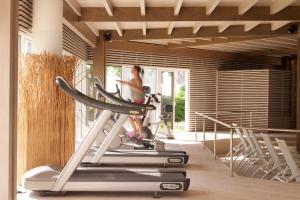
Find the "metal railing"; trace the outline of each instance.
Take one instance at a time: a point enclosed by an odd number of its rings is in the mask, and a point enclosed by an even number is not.
[[[210,121],[214,122],[214,157],[216,160],[216,148],[217,130],[217,125],[219,124],[225,127],[226,128],[231,128],[231,125],[227,124],[226,123],[219,120],[217,118],[218,115],[229,114],[242,114],[249,115],[249,125],[252,129],[253,119],[253,113],[250,111],[221,111],[217,112],[213,112],[207,113],[209,112],[203,113],[196,112],[195,119],[195,138],[196,142],[198,140],[197,127],[197,117],[200,116],[203,118],[203,143],[205,147],[205,139],[206,123],[206,119],[210,120]],[[217,117],[215,118],[214,118],[207,115],[214,115]]]
[[[233,126],[226,123],[215,118],[208,116],[209,114],[212,115],[216,115],[222,113],[229,113],[227,114],[233,113],[237,113],[235,112],[223,112],[209,113],[205,113],[195,112],[195,140],[198,141],[198,134],[197,127],[198,117],[202,117],[203,122],[202,120],[203,141],[203,145],[205,148],[206,121],[208,120],[214,123],[214,140],[213,149],[214,159],[217,159],[217,153],[216,148],[217,148],[216,144],[217,136],[217,125],[220,125],[230,130],[230,176],[233,176],[234,173],[233,168],[233,138],[234,130],[237,128],[246,129],[250,130],[264,132],[262,131],[271,132],[282,132],[295,133],[299,134],[300,130],[292,129],[285,129],[265,128],[253,128],[252,125],[252,112],[249,112],[250,117],[250,127],[245,127]]]

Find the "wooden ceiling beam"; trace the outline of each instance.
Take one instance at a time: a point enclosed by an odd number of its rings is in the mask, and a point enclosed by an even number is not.
[[[64,2],[63,6],[63,10],[64,24],[65,24],[70,28],[78,33],[87,43],[93,47],[96,47],[97,45],[97,37],[89,27],[84,23],[78,21],[78,16],[76,12],[65,2]]]
[[[297,51],[297,49],[286,48],[282,48],[272,49],[255,47],[240,45],[214,45],[210,46],[206,46],[208,47],[203,46],[199,47],[199,49],[204,48],[202,49],[207,49],[221,52],[226,51],[238,53],[248,52],[244,55],[252,57],[253,56],[264,56],[280,54],[284,54],[295,55]]]
[[[134,42],[118,41],[114,41],[110,42],[106,42],[106,49],[124,50],[127,51],[130,49],[130,51],[159,54],[164,55],[180,56],[210,59],[212,60],[229,61],[243,61],[253,63],[261,63],[279,65],[281,64],[281,58],[274,58],[262,56],[258,57],[258,59],[254,59],[251,57],[246,56],[248,55],[243,55],[235,53],[230,53],[214,51],[205,50],[188,48],[184,49],[169,49],[167,45],[159,45]]]
[[[78,0],[64,0],[70,7],[70,9],[71,7],[73,11],[79,16],[81,15],[81,9],[80,4],[76,1]]]
[[[140,7],[141,15],[144,16],[146,15],[146,11],[145,0],[140,0]]]
[[[113,8],[111,3],[110,0],[102,0],[103,2],[104,7],[106,11],[109,16],[113,16]]]
[[[266,50],[275,49],[279,49],[282,47],[268,45],[261,43],[256,43],[249,41],[248,42],[244,42],[238,43],[239,42],[233,43],[222,44],[220,45],[224,45],[222,46],[226,48],[227,47],[232,47],[240,49],[245,49],[253,51],[254,50]],[[290,49],[292,48],[288,48],[286,49]],[[221,44],[216,44],[219,45]],[[211,45],[214,46],[216,45]]]
[[[175,5],[174,8],[174,16],[178,16],[181,8],[182,6],[183,0],[177,0]]]
[[[206,15],[208,15],[212,14],[215,9],[216,9],[219,4],[221,0],[212,0],[208,1],[208,2],[206,6]]]
[[[243,42],[246,44],[255,45],[261,47],[272,48],[270,49],[275,48],[273,49],[280,48],[292,48],[292,49],[296,48],[296,45],[284,44],[277,43],[273,43],[273,41],[260,40],[258,41],[247,41]]]
[[[271,23],[271,30],[273,31],[278,29],[290,23],[289,21],[275,21]]]
[[[119,22],[115,22],[114,27],[115,25],[115,29],[120,37],[124,36],[123,35],[123,30],[121,29],[119,24],[117,23]]]
[[[298,41],[297,40],[299,46],[300,44],[299,45],[300,33],[300,23],[298,23],[298,31],[297,35]],[[299,52],[300,54],[300,50],[299,48]]]
[[[261,39],[273,38],[273,36],[251,36],[247,37],[228,37],[227,39],[219,38],[213,38],[210,40],[198,40],[195,42],[189,42],[183,41],[181,45],[175,45],[171,44],[170,47],[171,48],[184,48],[189,47],[210,45],[219,44],[223,44],[235,42],[239,42],[256,40]]]
[[[196,22],[194,25],[193,30],[194,35],[195,34],[199,31],[202,26],[200,22]]]
[[[296,44],[297,41],[295,40],[296,41],[292,40],[289,40],[289,38],[280,37],[276,37],[276,40],[272,40],[272,38],[265,38],[260,40],[273,43],[288,45],[292,46]]]
[[[204,22],[211,21],[300,21],[300,6],[291,6],[285,9],[278,13],[271,15],[270,12],[270,8],[266,6],[254,6],[243,15],[239,15],[238,7],[219,6],[215,8],[215,12],[211,13],[210,15],[206,15],[206,7],[181,7],[179,16],[174,16],[174,7],[148,7],[146,16],[142,16],[140,8],[136,7],[115,7],[113,11],[113,16],[109,16],[112,14],[112,8],[108,9],[97,7],[85,7],[81,8],[81,16],[79,17],[80,21],[85,22],[120,22],[124,21],[129,22],[155,21],[159,22],[160,21],[206,21]]]
[[[224,32],[227,28],[229,28],[231,24],[229,23],[225,23],[223,24],[219,26],[218,27],[219,34],[220,33]]]
[[[167,32],[168,35],[171,35],[173,31],[175,24],[174,22],[171,22],[169,25]]]
[[[275,0],[270,6],[270,12],[272,15],[280,12],[289,6],[297,0]]]
[[[256,50],[258,47],[253,46],[249,45],[245,45],[237,43],[224,43],[222,44],[218,44],[207,46],[208,47],[218,48],[223,49],[229,48],[230,49],[235,49],[237,52],[245,50],[251,51],[252,50]],[[201,46],[202,48],[206,48],[206,46]]]
[[[239,15],[243,15],[244,14],[249,10],[256,4],[258,0],[242,0],[238,7],[238,11]]]
[[[147,29],[146,22],[143,22],[142,25],[143,34],[145,37],[147,33]]]
[[[260,22],[246,22],[244,26],[244,31],[247,32],[251,30],[260,24]]]
[[[271,24],[261,24],[247,32],[244,31],[244,25],[232,25],[223,32],[221,33],[219,32],[218,27],[202,27],[198,32],[194,34],[192,28],[177,28],[173,30],[175,24],[170,24],[170,26],[167,33],[164,28],[160,29],[147,29],[147,36],[143,35],[142,30],[140,29],[123,30],[123,37],[121,37],[114,31],[111,32],[112,36],[111,40],[132,40],[155,39],[172,39],[187,38],[185,39],[192,38],[201,38],[224,37],[229,37],[258,36],[284,36],[288,35],[287,30],[290,27],[287,25],[275,31],[271,30]]]
[[[297,49],[279,48],[281,49],[260,50],[262,51],[258,50],[258,51],[247,52],[246,55],[250,57],[257,56],[266,56],[270,55],[283,54],[296,55],[297,53]]]

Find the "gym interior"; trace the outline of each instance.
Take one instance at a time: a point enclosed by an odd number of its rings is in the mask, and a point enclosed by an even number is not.
[[[153,198],[172,199],[217,199],[244,200],[261,199],[286,200],[299,199],[300,193],[300,68],[300,0],[48,0],[0,0],[0,93],[0,154],[2,161],[0,165],[0,199],[149,199]]]

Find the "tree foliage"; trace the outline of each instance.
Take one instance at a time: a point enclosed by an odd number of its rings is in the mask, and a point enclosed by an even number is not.
[[[175,120],[176,122],[180,122],[185,120],[185,88],[186,87],[182,86],[176,96],[175,99],[176,104],[175,109]]]

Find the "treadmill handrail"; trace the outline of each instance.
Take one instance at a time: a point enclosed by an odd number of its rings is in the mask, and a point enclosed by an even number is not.
[[[156,108],[155,106],[148,104],[139,104],[134,102],[130,102],[119,98],[111,94],[104,90],[100,83],[96,82],[94,83],[97,90],[101,95],[110,100],[118,104],[120,104],[124,106],[135,107],[142,108],[146,108],[148,110],[155,110]]]
[[[113,95],[116,96],[117,95],[120,99],[121,97],[121,92],[117,84],[116,83],[116,87],[117,91],[115,92],[108,92],[108,93]],[[94,82],[99,84],[103,89],[104,87],[102,83],[98,77],[96,76],[94,76]]]
[[[126,107],[118,105],[108,103],[97,100],[86,95],[82,93],[76,89],[68,82],[63,78],[58,76],[57,76],[55,80],[56,84],[65,92],[72,97],[77,101],[82,103],[88,106],[93,107],[100,110],[111,110],[112,112],[124,114],[135,115],[142,115],[144,112],[143,108],[139,107]]]

